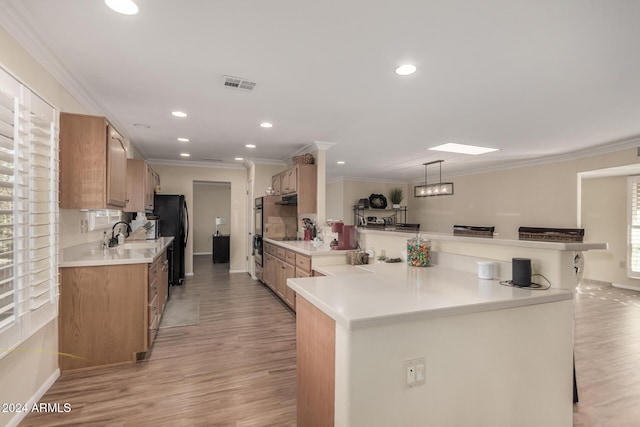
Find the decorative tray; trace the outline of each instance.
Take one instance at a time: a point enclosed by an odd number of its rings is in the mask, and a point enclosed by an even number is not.
[[[385,196],[381,194],[371,194],[369,197],[370,207],[374,209],[385,209],[387,206],[387,201]]]

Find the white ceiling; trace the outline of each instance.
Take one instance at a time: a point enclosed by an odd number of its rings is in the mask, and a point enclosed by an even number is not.
[[[444,159],[443,174],[455,174],[572,155],[587,149],[611,150],[640,144],[640,2],[621,0],[487,0],[480,2],[457,0],[316,0],[136,0],[141,12],[135,16],[118,15],[107,8],[102,0],[0,0],[0,23],[49,68],[93,113],[104,114],[126,134],[146,158],[180,161],[179,152],[190,152],[193,162],[212,157],[233,165],[235,156],[257,161],[281,161],[318,141],[336,143],[327,153],[327,176],[392,180],[419,180],[424,174],[423,162]],[[431,152],[426,149],[449,141],[498,148],[497,152],[476,156]],[[237,76],[258,82],[253,92],[243,92],[223,87],[223,75]],[[418,73],[407,77],[395,76],[394,67],[409,62],[418,66]],[[176,119],[169,114],[177,109],[190,113],[187,119]],[[258,127],[261,121],[273,122],[272,130]],[[151,129],[134,128],[133,123],[147,123]],[[190,138],[189,144],[175,141],[182,136]],[[244,148],[247,143],[257,144],[255,149]]]

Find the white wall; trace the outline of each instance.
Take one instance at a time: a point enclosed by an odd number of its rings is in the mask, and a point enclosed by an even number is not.
[[[406,206],[410,198],[408,192],[409,186],[405,183],[384,182],[355,180],[342,180],[329,183],[326,188],[326,201],[327,205],[326,212],[327,218],[338,219],[342,219],[345,224],[354,224],[354,218],[353,207],[362,198],[369,199],[371,194],[383,194],[387,200],[387,207],[391,209],[391,202],[389,198],[390,189],[397,187],[402,188],[404,197],[401,205]],[[376,215],[375,211],[370,216],[389,216],[391,213]]]
[[[434,232],[451,232],[454,224],[486,226],[495,226],[501,238],[517,239],[519,226],[575,228],[578,223],[578,172],[582,172],[635,163],[639,162],[635,149],[629,149],[575,160],[570,160],[542,165],[517,168],[451,178],[455,185],[455,195],[449,196],[419,198],[409,197],[408,204],[410,222],[420,222],[422,229]]]
[[[193,248],[194,254],[212,252],[212,236],[216,231],[216,217],[226,218],[227,224],[217,226],[217,230],[222,234],[226,235],[230,233],[231,226],[230,219],[230,184],[226,183],[194,183],[194,195],[193,202],[194,208],[192,216],[193,226]]]
[[[248,237],[247,219],[249,214],[247,204],[247,171],[243,168],[225,168],[180,166],[153,164],[153,168],[160,176],[163,194],[181,194],[185,195],[187,206],[190,213],[194,213],[194,182],[200,181],[223,182],[229,182],[231,186],[230,199],[229,231],[230,235],[230,272],[247,271]],[[185,264],[186,274],[193,275],[193,254],[194,250],[193,227],[190,231],[190,237],[187,243],[185,258]]]

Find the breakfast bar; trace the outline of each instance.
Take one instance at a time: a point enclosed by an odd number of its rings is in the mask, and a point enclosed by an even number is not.
[[[404,263],[390,264],[380,263],[353,267],[337,266],[333,275],[331,266],[322,266],[325,277],[291,278],[287,283],[297,294],[298,425],[375,426],[393,425],[414,426],[431,425],[446,426],[469,425],[572,426],[573,293],[565,289],[531,290],[503,286],[496,280],[482,280],[472,273],[439,266],[421,268],[408,266]]]

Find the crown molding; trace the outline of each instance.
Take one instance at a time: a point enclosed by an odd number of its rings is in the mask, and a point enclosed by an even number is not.
[[[317,150],[326,151],[336,145],[336,143],[330,142],[318,141],[314,140],[313,142]]]
[[[205,162],[193,161],[170,160],[164,159],[155,159],[151,158],[146,160],[151,165],[179,166],[182,167],[188,166],[189,167],[196,167],[216,169],[223,169],[246,170],[244,162],[239,164]]]
[[[327,179],[326,183],[329,184],[337,182],[345,182],[349,181],[354,182],[365,182],[380,183],[391,184],[406,185],[410,182],[405,180],[382,179],[367,177],[348,177],[340,176],[338,177],[332,177],[331,179]]]

